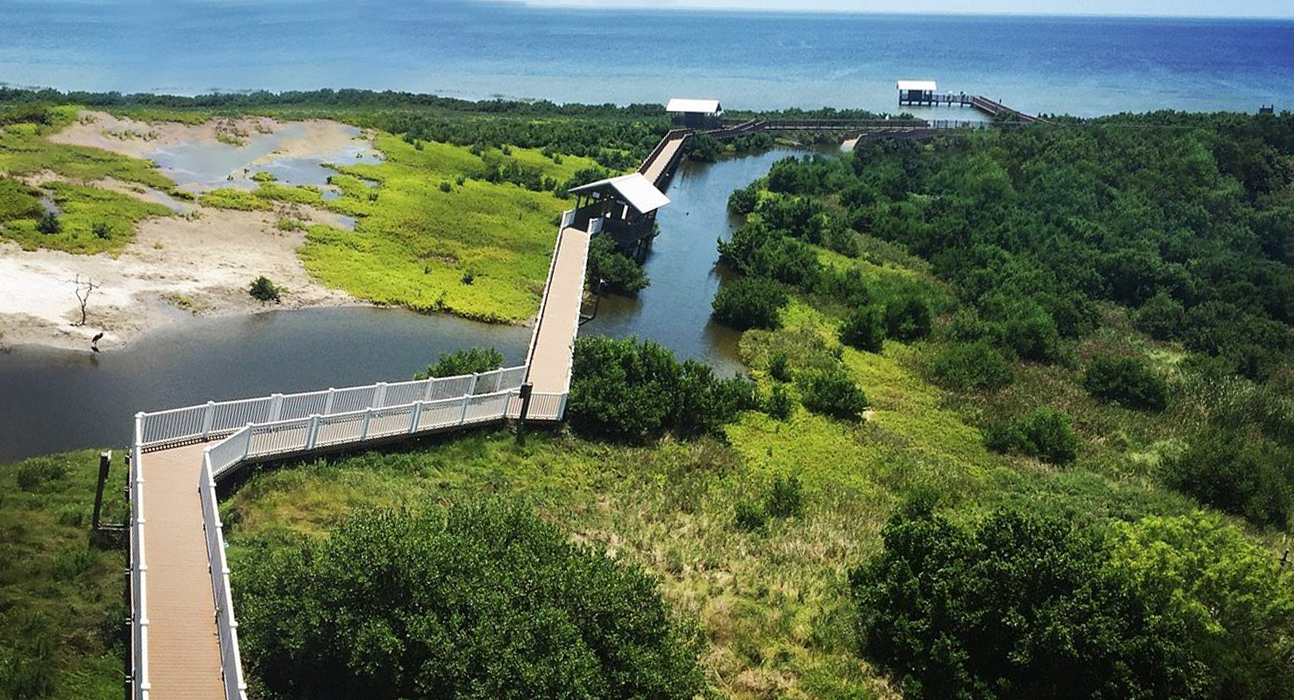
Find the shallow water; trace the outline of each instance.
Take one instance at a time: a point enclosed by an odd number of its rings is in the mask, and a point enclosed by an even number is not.
[[[101,354],[25,346],[0,352],[0,462],[58,451],[129,444],[132,414],[205,402],[386,381],[403,381],[441,353],[475,346],[498,347],[510,364],[523,361],[531,329],[482,324],[447,316],[424,316],[401,310],[347,307],[204,319],[185,318],[147,335],[123,349]],[[660,232],[645,267],[653,283],[635,299],[607,296],[600,302],[596,318],[582,327],[580,333],[655,340],[673,349],[678,356],[708,362],[724,375],[742,371],[735,349],[739,334],[710,321],[710,302],[721,279],[715,241],[729,234],[732,221],[726,211],[728,193],[765,174],[771,164],[794,151],[778,150],[707,165],[684,162],[667,193],[673,202],[659,213]]]

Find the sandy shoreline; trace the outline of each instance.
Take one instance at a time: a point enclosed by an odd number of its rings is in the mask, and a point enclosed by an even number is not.
[[[211,316],[245,314],[276,308],[301,308],[362,304],[347,293],[319,285],[311,279],[296,251],[305,241],[304,231],[278,229],[277,222],[284,217],[307,222],[337,223],[334,214],[286,204],[262,213],[214,209],[186,204],[187,214],[147,220],[138,225],[135,238],[119,255],[78,255],[48,250],[25,251],[12,242],[0,241],[0,347],[35,344],[88,350],[94,334],[105,333],[98,345],[103,351],[121,347],[143,334],[188,315]],[[194,141],[217,144],[216,136],[231,129],[261,133],[286,126],[268,119],[214,120],[200,126],[149,124],[117,119],[101,113],[84,113],[81,120],[50,139],[56,142],[95,147],[140,158],[162,146]],[[273,157],[299,157],[333,152],[356,140],[343,124],[321,120],[304,121],[305,137],[283,140]],[[247,293],[252,280],[262,274],[286,289],[280,305],[261,303]],[[74,281],[78,275],[102,285],[90,295],[83,327]],[[90,184],[144,198],[157,194],[134,186],[109,181]],[[46,173],[23,178],[33,185],[58,178]],[[266,156],[247,161],[248,166],[265,162]],[[114,137],[112,133],[131,133],[129,137]]]

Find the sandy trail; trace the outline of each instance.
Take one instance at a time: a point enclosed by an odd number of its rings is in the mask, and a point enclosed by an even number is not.
[[[137,227],[136,239],[119,255],[75,255],[49,250],[26,251],[0,238],[0,347],[32,343],[88,350],[92,336],[102,331],[101,350],[119,347],[148,331],[191,314],[216,315],[251,313],[268,307],[247,294],[252,279],[263,274],[286,289],[281,308],[296,308],[360,303],[348,294],[312,282],[296,252],[306,239],[303,231],[280,231],[275,224],[283,217],[339,225],[338,216],[306,207],[280,206],[268,213],[219,210],[184,202],[182,208],[188,215],[146,220]],[[199,126],[152,124],[117,119],[101,113],[90,113],[50,140],[95,147],[141,158],[161,146],[197,140],[216,144],[216,135],[234,127],[250,131],[279,129],[286,125],[260,118],[215,121]],[[282,141],[275,157],[303,157],[334,152],[354,142],[353,132],[337,122],[305,121],[305,137]],[[102,285],[90,295],[85,326],[79,325],[80,313],[74,280],[79,275]],[[90,184],[154,201],[161,194],[135,185],[108,180]],[[59,179],[48,172],[22,178],[34,185]],[[134,137],[118,138],[112,133],[134,133]]]

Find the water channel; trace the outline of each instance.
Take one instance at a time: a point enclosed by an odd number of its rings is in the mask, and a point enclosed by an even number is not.
[[[403,381],[441,353],[476,346],[493,346],[503,352],[509,365],[523,361],[530,328],[481,324],[443,315],[427,316],[401,310],[348,307],[270,312],[247,316],[185,319],[148,334],[123,349],[101,354],[30,346],[0,351],[0,462],[73,449],[128,445],[133,413],[205,402],[386,381]],[[710,164],[683,163],[667,193],[673,202],[659,213],[660,233],[645,267],[653,283],[636,298],[603,297],[595,317],[580,333],[655,340],[673,349],[680,357],[705,361],[726,375],[741,370],[736,351],[737,334],[710,321],[710,303],[720,281],[715,243],[731,229],[725,203],[730,192],[765,174],[771,164],[792,152],[777,150]]]

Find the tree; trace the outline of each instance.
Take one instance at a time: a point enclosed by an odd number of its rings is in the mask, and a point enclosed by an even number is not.
[[[102,286],[102,282],[95,282],[92,277],[87,275],[83,280],[79,272],[71,283],[74,285],[74,292],[78,300],[80,313],[80,319],[76,326],[84,326],[87,321],[87,307],[91,294]]]
[[[879,353],[882,349],[885,338],[884,312],[879,306],[865,306],[854,309],[842,324],[839,330],[839,336],[842,343],[866,352]]]
[[[1086,370],[1083,379],[1084,386],[1090,395],[1099,400],[1116,403],[1131,409],[1158,412],[1167,407],[1167,390],[1165,381],[1137,360],[1104,355],[1093,357]]]
[[[386,700],[448,698],[495,700],[543,698],[652,698],[688,700],[700,691],[703,679],[697,660],[700,640],[691,630],[674,622],[652,579],[639,569],[568,541],[568,536],[517,505],[489,502],[452,506],[447,512],[361,511],[343,520],[329,536],[289,546],[261,546],[252,549],[234,570],[236,603],[247,668],[275,697]]]
[[[1241,432],[1212,430],[1201,433],[1183,453],[1164,459],[1161,468],[1162,477],[1166,483],[1219,510],[1243,517],[1256,525],[1284,527],[1290,522],[1291,511],[1294,507],[1294,451],[1264,440],[1251,441]]]
[[[435,363],[427,366],[425,370],[415,374],[414,379],[441,378],[488,372],[503,367],[504,355],[494,347],[486,349],[474,347],[468,349],[442,354]]]
[[[803,405],[811,411],[845,420],[858,421],[868,406],[866,395],[855,383],[851,376],[841,368],[807,375],[803,392]]]
[[[890,302],[885,306],[884,317],[887,335],[897,340],[910,341],[926,337],[930,333],[932,325],[931,311],[928,302],[923,298],[916,296],[907,296]]]
[[[48,235],[56,234],[62,231],[62,224],[57,214],[52,211],[47,211],[36,224],[37,230],[42,233]]]
[[[753,328],[773,329],[780,326],[779,311],[789,300],[785,290],[778,282],[770,279],[754,277],[744,277],[728,281],[721,285],[712,303],[714,317],[718,322],[738,330]]]
[[[931,372],[938,383],[950,389],[962,391],[997,390],[1010,385],[1014,379],[1014,372],[1011,363],[987,342],[981,340],[971,343],[951,343],[941,351],[931,364]]]
[[[1026,415],[1015,419],[990,425],[985,431],[985,444],[992,450],[1005,453],[1022,453],[1055,464],[1062,465],[1072,463],[1077,457],[1078,439],[1069,416],[1062,411],[1045,408],[1039,408]]]
[[[595,283],[599,280],[604,280],[612,290],[629,295],[634,295],[651,284],[641,266],[618,250],[614,241],[610,236],[595,236],[590,243],[589,256],[589,279]]]
[[[928,502],[905,506],[883,529],[884,552],[850,574],[850,584],[859,608],[863,656],[887,672],[909,700],[976,698],[992,700],[1123,698],[1192,698],[1205,679],[1203,669],[1185,644],[1185,629],[1178,618],[1154,616],[1120,571],[1107,566],[1108,545],[1097,531],[1076,528],[1064,519],[1002,508],[977,524],[963,527],[934,512]]]

